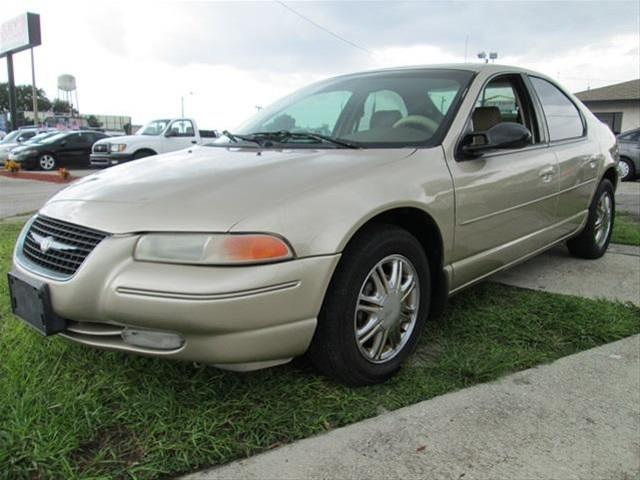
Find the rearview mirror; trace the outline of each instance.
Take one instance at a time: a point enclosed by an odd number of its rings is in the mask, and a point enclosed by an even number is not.
[[[466,159],[470,159],[475,158],[490,150],[499,149],[517,149],[527,147],[531,142],[532,134],[526,127],[521,124],[513,122],[501,122],[484,132],[474,132],[467,135],[463,138],[461,150]]]

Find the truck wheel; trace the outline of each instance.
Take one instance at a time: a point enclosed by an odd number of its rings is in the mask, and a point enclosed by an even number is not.
[[[430,272],[426,255],[417,239],[403,229],[388,225],[379,225],[362,232],[346,248],[328,289],[318,320],[318,325],[308,353],[313,365],[326,375],[344,384],[355,386],[368,385],[383,382],[394,374],[415,347],[425,324],[430,305]]]
[[[50,171],[56,168],[57,162],[55,157],[51,154],[46,153],[40,156],[38,160],[38,164],[41,169],[45,171]]]
[[[142,150],[137,152],[133,155],[133,159],[135,160],[146,157],[150,156],[155,155],[155,153],[151,151],[147,150]]]
[[[568,249],[573,256],[588,259],[596,259],[602,257],[606,251],[608,247],[613,229],[615,214],[615,202],[613,186],[611,182],[607,179],[603,179],[596,192],[590,206],[587,222],[581,233],[567,242]]]
[[[635,167],[632,161],[625,157],[620,157],[618,167],[620,175],[620,181],[631,181],[635,179],[636,172],[635,171]]]

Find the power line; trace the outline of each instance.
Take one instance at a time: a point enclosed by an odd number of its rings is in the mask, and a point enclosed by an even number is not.
[[[315,26],[317,28],[340,40],[349,45],[366,53],[371,56],[376,56],[372,51],[353,42],[343,37],[323,26],[311,19],[300,13],[280,0],[276,0],[276,2],[300,18]]]

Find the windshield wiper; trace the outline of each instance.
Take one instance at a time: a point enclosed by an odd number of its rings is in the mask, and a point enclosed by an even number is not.
[[[252,135],[247,135],[233,134],[227,130],[223,130],[222,133],[224,135],[232,142],[237,144],[240,140],[254,143],[262,147],[266,144],[261,139],[257,138]]]
[[[312,132],[293,132],[285,130],[280,131],[270,132],[257,132],[250,135],[255,138],[260,137],[267,138],[278,142],[283,143],[290,139],[309,139],[332,144],[347,148],[356,149],[363,148],[361,144],[325,135]]]

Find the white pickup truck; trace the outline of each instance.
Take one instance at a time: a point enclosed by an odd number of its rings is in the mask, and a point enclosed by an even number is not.
[[[172,119],[162,119],[154,120],[141,128],[133,135],[106,138],[95,143],[90,157],[91,166],[106,167],[153,155],[171,152],[187,148],[193,145],[206,143],[210,139],[217,137],[214,131],[199,130],[195,120],[187,118],[176,118]]]

